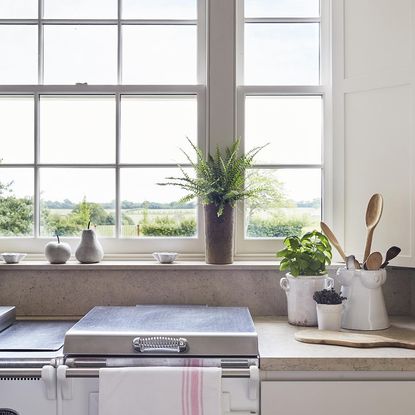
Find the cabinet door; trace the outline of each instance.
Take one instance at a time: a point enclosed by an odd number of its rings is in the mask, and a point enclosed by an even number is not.
[[[367,203],[372,193],[381,193],[384,197],[384,209],[382,218],[376,230],[372,250],[384,253],[392,245],[400,246],[403,252],[393,261],[393,265],[411,267],[415,266],[415,191],[414,180],[415,148],[413,144],[415,139],[415,86],[413,53],[415,30],[413,9],[415,0],[337,0],[333,3],[333,61],[334,125],[334,165],[335,173],[333,230],[344,244],[345,252],[356,254],[360,260],[364,252],[365,235],[365,212]]]
[[[415,381],[270,381],[261,383],[261,415],[298,415],[302,414],[315,415],[406,415],[415,413],[415,401],[414,397],[415,387]]]

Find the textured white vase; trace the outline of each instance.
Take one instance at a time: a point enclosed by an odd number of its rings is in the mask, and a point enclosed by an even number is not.
[[[325,288],[330,290],[334,285],[334,280],[326,275],[316,276],[302,276],[294,277],[288,272],[285,277],[281,278],[280,285],[285,292],[287,297],[288,321],[291,324],[299,326],[317,326],[317,319],[316,304],[313,298],[314,291],[319,291]]]
[[[347,297],[344,303],[344,309],[342,321],[342,327],[347,329],[364,330],[379,330],[388,328],[390,324],[385,304],[382,290],[382,286],[386,280],[387,274],[385,269],[371,271],[367,270],[349,270],[342,268],[337,272],[341,286],[341,291],[343,296]]]
[[[103,249],[100,243],[97,238],[95,231],[92,229],[88,229],[82,231],[81,241],[75,252],[75,256],[78,261],[85,264],[92,263],[97,263],[101,261],[104,255]]]
[[[318,322],[318,326],[319,330],[323,330],[340,331],[342,318],[343,304],[316,304],[317,316]]]

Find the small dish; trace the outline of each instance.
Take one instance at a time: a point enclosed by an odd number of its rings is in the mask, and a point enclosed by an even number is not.
[[[21,260],[25,258],[27,254],[25,253],[4,253],[0,254],[6,263],[11,264],[16,264],[20,262]]]
[[[175,261],[177,254],[178,253],[172,252],[155,252],[151,255],[159,262],[165,264],[173,263]]]

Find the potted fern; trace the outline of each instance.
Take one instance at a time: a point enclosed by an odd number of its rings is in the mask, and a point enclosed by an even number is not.
[[[222,150],[217,146],[215,153],[206,155],[203,151],[188,140],[196,154],[196,162],[184,151],[182,150],[195,172],[195,177],[192,177],[179,165],[183,177],[168,177],[166,183],[158,183],[162,185],[172,185],[177,186],[189,192],[180,202],[187,202],[196,198],[204,205],[206,262],[210,264],[229,264],[233,262],[234,211],[236,202],[245,199],[251,198],[260,192],[261,188],[245,184],[245,171],[252,166],[255,155],[264,147],[257,147],[244,154],[240,155],[240,140],[236,139],[231,146]]]

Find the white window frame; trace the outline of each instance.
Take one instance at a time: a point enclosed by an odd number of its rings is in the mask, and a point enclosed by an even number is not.
[[[322,154],[322,160],[321,164],[312,165],[278,164],[257,165],[256,168],[276,169],[281,168],[287,169],[298,168],[321,168],[322,174],[322,218],[331,224],[333,213],[333,203],[332,196],[333,192],[332,135],[332,116],[331,112],[332,100],[331,55],[331,0],[320,0],[320,18],[252,18],[244,20],[244,0],[237,0],[237,25],[236,29],[237,37],[237,58],[236,99],[237,103],[236,116],[236,136],[241,138],[243,152],[245,117],[245,97],[250,96],[287,96],[298,95],[321,96],[323,105]],[[271,23],[320,23],[320,85],[312,86],[278,86],[262,85],[258,86],[244,85],[243,71],[244,67],[244,25],[246,20],[252,23],[260,22]],[[238,257],[249,259],[266,259],[275,258],[275,252],[282,248],[283,238],[245,238],[244,203],[242,202],[237,210],[235,250]]]
[[[122,0],[118,0],[118,19],[42,19],[44,0],[38,0],[38,19],[1,19],[0,24],[21,25],[36,24],[38,28],[38,85],[0,85],[0,96],[33,96],[34,102],[34,162],[26,164],[0,164],[0,168],[27,167],[34,169],[34,237],[0,237],[0,253],[6,250],[28,252],[31,257],[43,257],[44,244],[51,239],[39,236],[40,217],[39,169],[56,167],[63,168],[87,167],[92,168],[110,168],[115,170],[116,182],[116,238],[100,238],[108,259],[115,259],[145,257],[154,250],[174,250],[186,253],[189,257],[200,256],[203,251],[203,216],[201,206],[197,207],[198,235],[190,238],[122,238],[120,234],[121,226],[120,169],[124,167],[176,167],[176,164],[120,164],[119,146],[120,140],[120,104],[122,95],[194,95],[197,100],[198,122],[197,129],[198,139],[197,144],[202,148],[207,148],[207,108],[206,101],[207,65],[206,0],[198,0],[197,13],[197,20],[160,19],[156,20],[121,19]],[[41,164],[39,160],[39,105],[41,95],[113,95],[116,100],[116,162],[111,164]],[[197,85],[121,85],[122,43],[121,29],[123,24],[179,25],[197,24]],[[117,25],[118,31],[117,59],[118,85],[43,85],[43,27],[48,24],[77,25]],[[73,249],[77,246],[79,238],[65,237],[66,241],[70,243]]]
[[[321,15],[320,30],[320,73],[321,84],[317,86],[255,86],[243,85],[243,59],[244,17],[243,0],[198,0],[198,80],[196,85],[119,85],[112,86],[94,85],[61,86],[55,85],[40,85],[18,86],[0,85],[0,95],[22,95],[33,94],[37,97],[42,94],[64,95],[69,94],[114,94],[118,100],[122,94],[163,95],[176,94],[180,95],[193,94],[197,96],[198,108],[198,144],[201,148],[212,151],[218,146],[229,146],[236,137],[244,138],[244,104],[246,95],[318,95],[323,97],[324,104],[323,115],[324,119],[322,173],[323,219],[331,224],[333,220],[333,169],[331,49],[331,0],[320,0]],[[202,206],[198,206],[198,236],[194,238],[138,238],[134,239],[114,238],[100,238],[103,244],[107,259],[148,258],[151,251],[158,250],[174,250],[181,253],[181,259],[200,259],[204,257],[204,227]],[[235,240],[235,258],[256,260],[265,259],[275,259],[275,253],[282,245],[282,239],[244,239],[244,210],[243,203],[239,203],[237,210]],[[48,238],[40,238],[36,233],[36,237],[0,238],[0,251],[7,250],[23,251],[31,253],[33,258],[43,258],[43,248]],[[180,23],[180,20],[133,20],[132,23],[169,24]],[[119,18],[115,20],[92,20],[95,24],[117,24],[120,32],[122,22]],[[16,20],[6,20],[10,24],[32,23],[41,26],[39,19],[31,20]],[[119,39],[118,52],[118,69],[120,74],[121,56],[121,47]],[[79,238],[64,238],[69,240],[73,248],[77,245]],[[35,200],[35,213],[39,216],[39,200]],[[36,177],[34,185],[36,189],[35,196],[39,196],[38,188],[39,183]],[[35,140],[38,144],[37,121],[35,121]],[[119,205],[119,180],[117,181],[117,200]],[[119,228],[121,211],[118,209],[119,214],[116,220]],[[73,24],[81,21],[77,19],[65,21]],[[92,24],[91,20],[81,20],[84,24]],[[38,62],[44,61],[40,50]],[[51,23],[58,23],[62,21],[47,19]],[[117,17],[121,16],[120,4]],[[42,40],[41,28],[38,40]],[[288,19],[270,19],[274,21]],[[38,145],[34,147],[38,154]],[[297,22],[302,19],[291,19]],[[25,167],[20,164],[14,167]],[[40,6],[39,17],[42,11]],[[38,118],[38,109],[35,114]]]

